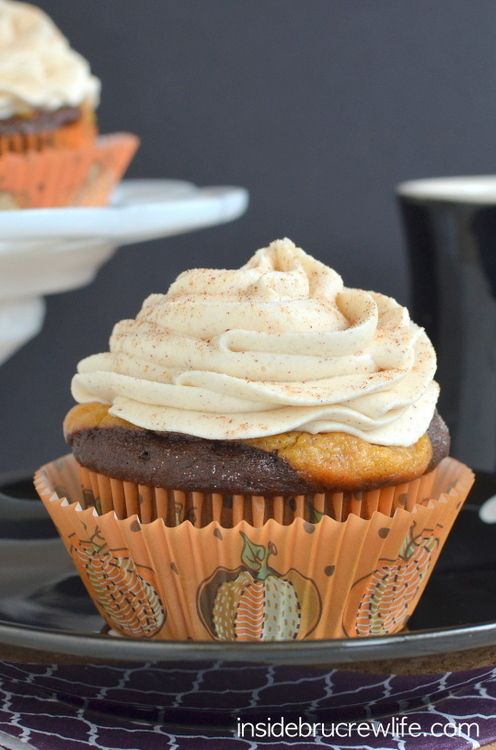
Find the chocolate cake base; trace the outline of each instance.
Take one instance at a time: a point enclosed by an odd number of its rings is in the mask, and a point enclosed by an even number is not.
[[[53,130],[72,123],[80,119],[81,115],[81,108],[65,106],[53,111],[40,109],[41,110],[35,110],[27,116],[17,116],[5,119],[0,121],[0,136],[17,134],[26,135]]]
[[[275,452],[267,451],[238,441],[208,440],[178,433],[158,433],[129,426],[95,426],[71,432],[66,436],[77,461],[84,467],[111,477],[144,485],[189,491],[215,492],[227,494],[294,495],[346,490],[359,491],[407,481],[395,475],[390,482],[381,482],[342,487],[313,482],[296,470],[290,463]],[[427,433],[432,446],[432,458],[426,471],[433,469],[449,452],[449,430],[436,411]]]

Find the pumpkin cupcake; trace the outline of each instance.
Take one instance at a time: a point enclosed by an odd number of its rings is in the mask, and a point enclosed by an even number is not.
[[[470,470],[449,457],[449,432],[436,410],[439,388],[434,379],[437,358],[425,332],[411,321],[406,309],[385,295],[346,287],[338,274],[285,239],[260,250],[239,270],[198,269],[182,273],[165,294],[151,294],[134,320],[120,321],[111,335],[109,352],[88,357],[79,364],[71,389],[78,404],[67,415],[63,429],[74,455],[42,469],[36,483],[77,564],[90,543],[80,530],[92,528],[105,555],[113,549],[153,571],[147,579],[182,615],[166,618],[154,637],[235,638],[254,640],[381,634],[400,630],[413,610],[473,479]],[[86,577],[89,592],[99,589]]]
[[[68,42],[47,15],[40,9],[32,5],[11,0],[0,0],[0,207],[9,208],[72,205],[98,205],[106,201],[109,192],[126,167],[137,145],[134,136],[122,135],[101,141],[97,140],[96,108],[99,102],[100,82],[91,72],[88,62],[70,47]]]
[[[433,470],[449,452],[449,433],[435,409],[439,388],[433,379],[436,366],[435,352],[424,331],[410,321],[407,311],[392,299],[378,293],[346,288],[337,273],[294,246],[289,240],[281,240],[260,251],[239,271],[192,270],[182,273],[166,294],[149,296],[135,320],[125,320],[115,325],[108,354],[94,355],[81,362],[71,387],[78,404],[65,419],[65,435],[79,464],[92,472],[143,485],[173,490],[234,495],[292,496],[335,492],[356,493],[412,481]]]

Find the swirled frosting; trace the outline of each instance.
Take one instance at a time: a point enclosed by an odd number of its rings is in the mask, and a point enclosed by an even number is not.
[[[40,9],[32,5],[11,0],[0,0],[0,119],[5,119],[37,109],[55,110],[63,106],[78,106],[87,102],[93,106],[97,106],[100,87],[98,79],[91,75],[88,62],[70,47],[68,42],[48,16]]]
[[[111,403],[110,413],[138,426],[156,431],[173,431],[211,439],[248,439],[294,430],[313,433],[335,431],[349,433],[375,444],[409,446],[426,432],[434,413],[439,389],[433,378],[436,367],[435,352],[425,332],[411,321],[407,310],[392,299],[378,293],[345,287],[338,274],[284,238],[259,251],[239,270],[194,269],[181,274],[165,294],[149,295],[135,320],[123,320],[114,327],[108,353],[93,355],[80,362],[71,388],[76,401]]]

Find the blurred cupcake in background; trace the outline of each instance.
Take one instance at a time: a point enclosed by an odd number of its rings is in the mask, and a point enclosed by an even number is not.
[[[11,0],[0,0],[0,209],[69,206],[105,205],[111,191],[124,172],[138,145],[137,137],[125,133],[99,138],[95,113],[100,98],[100,82],[91,72],[89,63],[69,46],[69,42],[46,14],[36,6]]]

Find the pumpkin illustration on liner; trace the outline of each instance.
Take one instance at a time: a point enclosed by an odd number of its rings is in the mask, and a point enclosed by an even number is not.
[[[164,624],[166,616],[165,609],[159,595],[151,583],[138,573],[137,566],[131,558],[114,556],[97,528],[88,540],[81,540],[73,546],[71,551],[86,575],[84,579],[94,601],[111,627],[126,636],[148,638],[158,633]]]
[[[379,560],[379,566],[372,573],[355,583],[352,592],[344,619],[346,633],[352,636],[363,636],[382,635],[398,632],[406,623],[410,615],[420,590],[421,584],[432,569],[439,542],[432,529],[426,529],[416,536],[413,535],[414,523],[406,536],[397,560]]]
[[[293,568],[283,575],[269,565],[269,557],[277,555],[277,549],[271,541],[266,546],[253,543],[244,532],[240,532],[242,540],[241,566],[234,570],[219,568],[200,588],[198,598],[199,613],[212,635],[219,640],[270,641],[302,638],[314,629],[320,617],[321,606],[318,592],[314,583]]]

